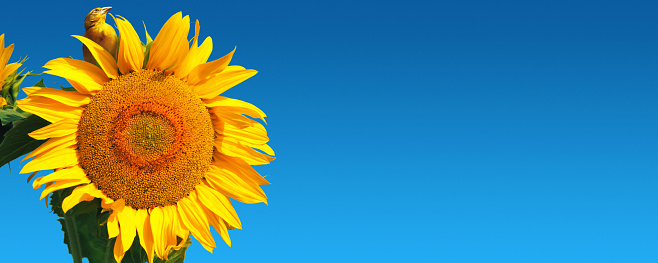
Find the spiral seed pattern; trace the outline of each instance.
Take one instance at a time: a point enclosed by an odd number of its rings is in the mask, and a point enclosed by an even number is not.
[[[142,70],[121,76],[106,83],[94,97],[83,113],[78,130],[78,148],[79,162],[90,180],[106,195],[115,200],[124,199],[126,204],[137,209],[145,209],[157,206],[173,205],[184,197],[198,185],[208,170],[212,160],[214,132],[208,111],[201,101],[185,82],[165,73],[148,70]]]

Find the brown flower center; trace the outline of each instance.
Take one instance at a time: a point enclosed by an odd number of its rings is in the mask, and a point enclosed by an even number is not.
[[[186,83],[170,75],[150,70],[142,70],[118,77],[104,84],[103,89],[96,94],[83,113],[78,130],[78,149],[80,164],[96,187],[113,200],[124,199],[127,205],[137,209],[144,209],[156,206],[165,206],[174,204],[184,197],[197,186],[207,171],[212,160],[214,133],[210,117],[206,108]]]

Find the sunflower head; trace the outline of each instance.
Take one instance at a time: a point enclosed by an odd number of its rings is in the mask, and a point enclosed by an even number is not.
[[[19,102],[20,107],[52,123],[29,134],[33,138],[47,141],[27,156],[33,159],[23,167],[22,173],[53,169],[58,171],[34,180],[35,189],[47,184],[41,198],[57,190],[74,187],[74,191],[61,203],[64,212],[83,201],[101,199],[103,208],[111,212],[106,227],[110,238],[116,238],[113,255],[120,262],[136,235],[152,263],[154,256],[165,258],[170,250],[180,248],[191,233],[209,252],[216,245],[208,227],[213,226],[229,246],[228,229],[242,227],[229,198],[248,203],[266,202],[266,197],[259,185],[270,184],[250,166],[266,164],[274,159],[264,126],[252,118],[264,120],[265,114],[252,104],[218,95],[256,74],[255,70],[229,65],[234,51],[219,59],[207,62],[213,46],[210,36],[199,45],[199,21],[195,26],[195,34],[190,43],[187,37],[190,26],[190,17],[177,13],[166,22],[155,39],[143,44],[131,24],[121,16],[114,18],[121,37],[117,61],[101,47],[85,37],[75,36],[91,51],[99,67],[84,61],[66,58],[53,59],[45,65],[46,73],[65,78],[76,91],[66,91],[41,87],[24,88],[29,97]],[[142,45],[150,46],[145,52]]]

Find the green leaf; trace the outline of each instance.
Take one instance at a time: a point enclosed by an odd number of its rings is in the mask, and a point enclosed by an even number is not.
[[[54,213],[63,218],[57,219],[62,225],[62,231],[64,231],[64,242],[69,249],[69,253],[72,253],[71,246],[76,244],[71,242],[71,237],[76,238],[82,257],[88,259],[90,263],[105,263],[105,250],[109,241],[106,229],[105,225],[101,225],[102,220],[106,220],[106,213],[101,214],[100,199],[95,199],[92,201],[81,202],[65,214],[61,209],[61,205],[63,201],[72,191],[75,187],[65,189],[56,191],[51,195],[51,205]]]
[[[72,191],[71,187],[66,189],[58,190],[52,193],[52,194],[50,198],[50,204],[51,210],[52,212],[60,217],[64,217],[64,213],[62,210],[61,205],[63,201],[63,199],[69,195]]]
[[[27,117],[25,116],[11,107],[8,108],[0,110],[0,122],[3,126],[11,122],[23,119]]]
[[[71,253],[71,246],[77,242],[79,250],[83,258],[87,258],[90,263],[117,263],[114,259],[113,250],[117,238],[108,239],[107,222],[110,212],[102,212],[100,205],[100,199],[82,202],[74,207],[65,214],[61,209],[61,205],[64,199],[72,192],[75,187],[71,187],[53,192],[50,202],[54,213],[63,218],[58,219],[64,232],[64,242],[69,249],[69,253]],[[121,263],[144,263],[148,262],[148,257],[146,252],[141,246],[138,235],[136,235],[131,247],[126,251]],[[168,257],[168,262],[155,256],[153,262],[162,263],[184,263],[186,250],[192,242],[189,236],[180,250],[170,250]],[[73,243],[71,238],[78,240]],[[179,237],[178,242],[183,241]]]
[[[81,202],[67,212],[67,214],[72,215],[80,215],[88,213],[94,211],[92,212],[97,212],[101,207],[101,203],[100,199],[97,198],[91,201],[85,201]]]
[[[2,125],[0,128],[0,143],[4,140],[5,134],[14,126],[12,125],[14,124],[10,123],[6,125]]]
[[[105,261],[104,253],[109,240],[107,234],[103,237],[101,229],[107,227],[104,225],[100,226],[97,216],[101,209],[95,209],[86,213],[75,215],[77,229],[80,240],[80,244],[82,252],[82,256],[88,258],[90,263],[101,263]],[[98,203],[100,206],[100,199]]]
[[[15,126],[4,135],[5,138],[0,145],[0,167],[1,167],[13,160],[32,151],[47,140],[36,140],[30,137],[28,133],[50,124],[49,122],[35,115],[31,115],[15,125]]]
[[[138,236],[136,236],[130,248],[124,255],[123,260],[122,258],[122,263],[143,263],[148,262],[148,257],[145,250],[141,247]]]

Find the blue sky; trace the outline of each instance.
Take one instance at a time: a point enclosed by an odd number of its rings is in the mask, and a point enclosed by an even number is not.
[[[172,14],[179,11],[201,21],[201,35],[214,38],[213,60],[238,47],[232,63],[259,70],[258,75],[226,92],[227,96],[251,102],[268,113],[268,131],[277,159],[271,165],[256,168],[273,183],[264,187],[270,205],[235,204],[245,229],[231,232],[233,248],[220,244],[213,255],[207,252],[195,241],[187,255],[187,262],[363,262],[655,262],[658,258],[658,165],[658,121],[658,21],[655,2],[645,1],[328,1],[320,3],[305,1],[193,1],[141,3],[137,1],[79,1],[75,4],[56,2],[33,2],[29,7],[16,1],[5,3],[0,25],[8,43],[16,43],[12,62],[27,54],[30,58],[24,67],[39,74],[45,61],[59,57],[81,58],[81,43],[69,35],[84,33],[83,20],[90,8],[113,5],[111,13],[122,15],[138,27],[143,20],[153,37]],[[8,260],[38,261],[46,255],[54,262],[71,262],[55,218],[38,198],[40,193],[24,183],[28,175],[17,174],[17,163],[12,163],[12,172],[6,166],[0,169],[5,187],[0,194],[5,209],[0,221],[13,254],[4,253]],[[46,76],[46,84],[52,87],[63,80]],[[41,77],[30,77],[25,83],[36,83]]]

